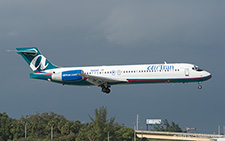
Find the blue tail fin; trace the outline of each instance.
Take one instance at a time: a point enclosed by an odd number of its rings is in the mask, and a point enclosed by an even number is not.
[[[23,57],[30,67],[34,72],[38,72],[50,69],[58,68],[60,67],[56,66],[50,62],[42,55],[38,49],[39,48],[33,47],[28,47],[24,48],[15,48],[17,49],[17,53],[21,55]]]

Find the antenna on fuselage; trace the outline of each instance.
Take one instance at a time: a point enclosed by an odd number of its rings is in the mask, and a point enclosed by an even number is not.
[[[167,64],[166,60],[165,62],[164,60],[164,64]]]

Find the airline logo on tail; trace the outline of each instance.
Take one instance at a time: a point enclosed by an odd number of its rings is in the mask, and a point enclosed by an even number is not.
[[[30,64],[31,69],[34,71],[36,71],[40,66],[40,70],[44,70],[49,64],[48,62],[46,65],[46,58],[42,55],[36,55],[38,56],[34,57]],[[40,57],[41,59],[38,65],[36,65],[37,61]]]

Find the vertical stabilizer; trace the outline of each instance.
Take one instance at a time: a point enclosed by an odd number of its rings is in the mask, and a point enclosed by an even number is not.
[[[23,57],[30,67],[34,72],[38,72],[50,69],[59,68],[59,67],[53,64],[44,57],[36,47],[27,47],[25,48],[15,48],[17,49],[17,53],[21,55]]]

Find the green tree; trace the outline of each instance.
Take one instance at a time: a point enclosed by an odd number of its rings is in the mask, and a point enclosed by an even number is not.
[[[18,139],[24,136],[24,123],[19,120],[14,119],[12,122],[13,127],[10,129],[11,134],[12,132],[13,139]]]
[[[162,131],[177,132],[182,132],[182,129],[178,126],[180,125],[173,122],[171,122],[171,126],[167,119],[166,119],[164,120],[162,125],[155,125],[154,128],[155,131]]]
[[[115,119],[114,117],[107,120],[107,109],[104,107],[100,107],[99,109],[95,109],[94,115],[93,119],[90,115],[91,122],[82,124],[80,121],[73,121],[67,120],[64,116],[56,114],[52,112],[38,113],[31,115],[22,116],[19,120],[10,118],[8,116],[6,113],[0,113],[0,140],[25,140],[25,124],[27,129],[27,140],[50,140],[51,134],[51,127],[53,127],[54,133],[54,141],[60,140],[59,141],[63,140],[90,141],[102,141],[107,140],[108,134],[109,133],[110,140],[133,140],[133,129],[124,126],[117,123],[114,123]]]
[[[71,129],[74,134],[78,134],[80,129],[82,125],[80,121],[76,120],[78,121],[73,122],[73,124],[71,128]]]
[[[95,117],[93,118],[90,116],[89,116],[91,120],[92,121],[91,126],[93,130],[95,137],[92,138],[96,140],[98,141],[102,141],[106,139],[107,139],[108,132],[111,132],[109,133],[114,134],[114,130],[113,130],[115,118],[114,117],[109,120],[107,118],[107,111],[106,107],[103,107],[103,106],[98,109],[100,110],[96,109],[95,110]]]
[[[8,115],[4,112],[2,113],[0,113],[0,137],[5,140],[10,139],[14,138],[13,137],[12,133],[10,131],[13,126],[12,122],[13,120],[13,119],[8,117]]]
[[[91,139],[95,138],[94,133],[91,128],[90,124],[88,123],[84,124],[82,124],[80,128],[79,133],[76,139],[76,141],[84,141],[93,140]]]
[[[53,126],[54,133],[54,137],[58,137],[63,135],[62,127],[64,126],[67,121],[67,120],[64,116],[56,114],[52,112],[47,113],[47,112],[41,114],[37,113],[34,115],[27,115],[26,117],[22,116],[19,121],[23,124],[23,128],[27,123],[27,137],[31,138],[32,139],[36,139],[40,138],[41,139],[48,138],[50,139],[51,130],[51,126]],[[24,127],[23,130],[24,132]]]
[[[134,131],[132,128],[124,127],[122,127],[118,130],[117,130],[115,134],[116,134],[116,139],[119,140],[132,140],[133,139]]]

